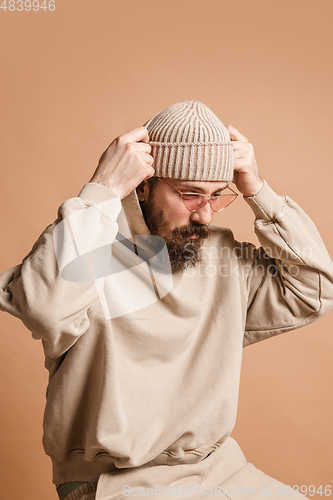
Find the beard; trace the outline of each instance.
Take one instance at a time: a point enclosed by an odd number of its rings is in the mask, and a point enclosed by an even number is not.
[[[166,221],[162,210],[159,210],[156,206],[153,193],[150,193],[148,199],[144,202],[140,203],[143,214],[146,224],[152,235],[160,236],[165,240],[168,250],[171,267],[173,271],[195,267],[202,262],[203,257],[202,250],[203,241],[208,238],[210,234],[210,226],[196,222],[170,230],[168,222]],[[195,238],[189,238],[194,235],[198,236]]]

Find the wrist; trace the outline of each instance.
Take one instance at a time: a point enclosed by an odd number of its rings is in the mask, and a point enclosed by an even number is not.
[[[123,193],[115,186],[110,183],[108,179],[105,179],[94,177],[93,176],[89,182],[90,183],[92,183],[99,184],[107,188],[113,192],[118,197],[121,199],[123,198]]]
[[[254,184],[248,189],[243,192],[242,193],[244,197],[251,197],[255,196],[260,192],[264,185],[264,181],[260,178],[257,183]]]

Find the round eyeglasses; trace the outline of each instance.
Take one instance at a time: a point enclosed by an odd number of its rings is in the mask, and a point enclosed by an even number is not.
[[[164,180],[158,176],[158,180],[159,180],[167,185],[177,191],[181,198],[186,209],[192,212],[199,210],[200,208],[208,203],[210,204],[211,208],[214,212],[220,212],[228,206],[238,197],[238,193],[234,191],[228,186],[224,190],[229,190],[227,193],[207,195],[199,193],[187,192],[182,192],[177,189],[168,183]]]

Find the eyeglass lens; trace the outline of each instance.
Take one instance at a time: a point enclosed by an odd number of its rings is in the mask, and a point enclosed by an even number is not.
[[[185,205],[188,210],[193,211],[197,210],[209,202],[213,211],[217,212],[225,208],[236,199],[237,195],[231,193],[229,194],[225,194],[222,196],[218,196],[215,198],[208,198],[199,194],[183,194],[182,198]]]

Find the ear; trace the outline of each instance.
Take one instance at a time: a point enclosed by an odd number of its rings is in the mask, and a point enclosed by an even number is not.
[[[146,201],[147,197],[148,199],[149,189],[148,182],[145,180],[144,180],[136,187],[137,194],[139,201]]]

